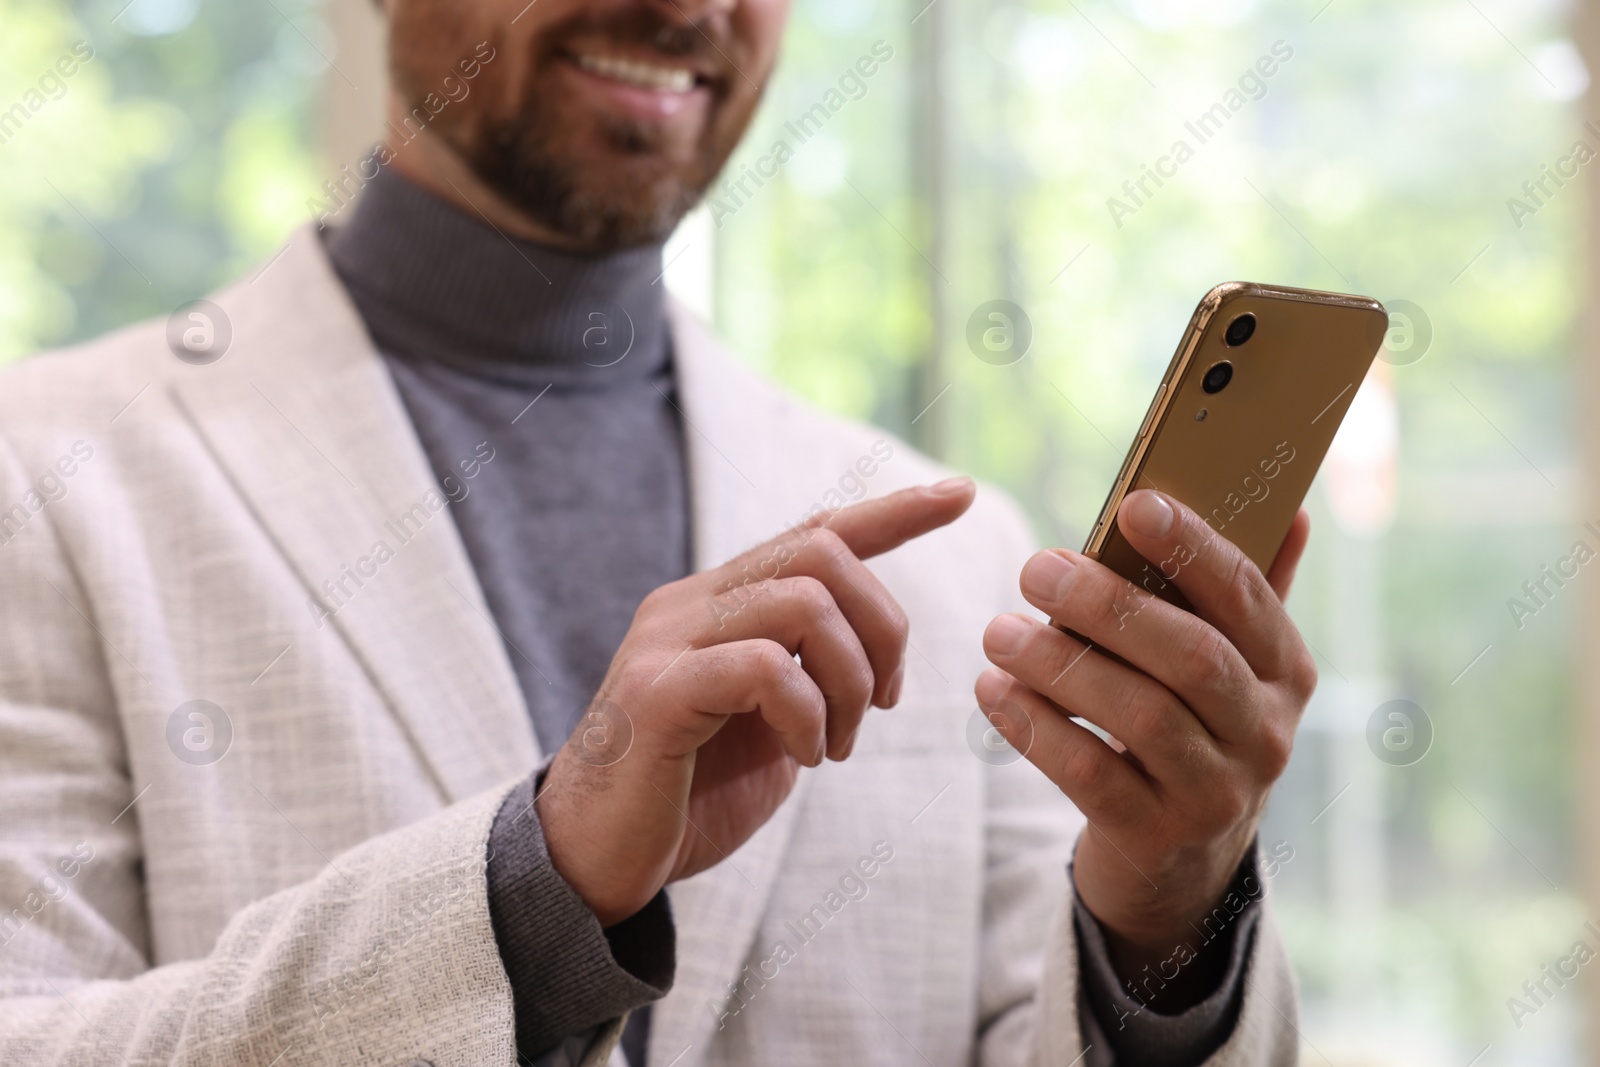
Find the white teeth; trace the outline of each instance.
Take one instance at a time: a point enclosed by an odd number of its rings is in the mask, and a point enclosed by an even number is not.
[[[575,57],[579,67],[588,72],[640,88],[665,92],[686,93],[694,89],[695,79],[693,72],[684,69],[659,66],[608,56],[589,54],[580,54]]]

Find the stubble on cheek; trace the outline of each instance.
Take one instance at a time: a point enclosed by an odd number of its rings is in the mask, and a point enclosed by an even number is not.
[[[542,225],[598,251],[663,241],[709,187],[742,137],[761,98],[760,90],[734,75],[712,88],[703,122],[690,132],[610,113],[576,92],[560,48],[575,30],[555,26],[510,38],[504,26],[489,28],[470,24],[471,9],[452,9],[446,0],[410,0],[391,30],[393,80],[408,108],[417,104],[485,39],[495,49],[496,59],[483,65],[469,95],[440,112],[430,127],[485,183]],[[617,40],[640,40],[640,30],[625,23],[616,26]],[[749,57],[731,42],[723,42],[733,61],[748,69]],[[685,53],[699,49],[682,42]]]

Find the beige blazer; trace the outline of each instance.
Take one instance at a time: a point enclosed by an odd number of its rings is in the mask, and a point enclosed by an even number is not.
[[[514,1064],[512,997],[489,926],[483,861],[489,825],[509,785],[542,761],[517,684],[464,549],[391,380],[309,229],[254,275],[213,297],[231,322],[231,348],[204,367],[174,358],[159,320],[0,373],[0,1064],[56,1064]],[[851,761],[808,772],[772,821],[717,869],[670,888],[680,935],[676,988],[656,1007],[649,1055],[658,1067],[736,1064],[1070,1065],[1081,1055],[1065,864],[1082,819],[1031,765],[990,766],[971,750],[981,631],[993,614],[1022,606],[1014,590],[1031,538],[1016,508],[987,488],[965,520],[873,564],[914,620],[902,707],[871,714]],[[936,479],[944,472],[887,434],[815,413],[736,367],[697,321],[673,312],[698,566],[714,565],[839,497]],[[1293,1063],[1294,983],[1275,927],[1266,923],[1255,950],[1241,1022],[1217,1064]],[[620,1020],[586,1062],[605,1063]],[[325,582],[344,591],[330,615]]]

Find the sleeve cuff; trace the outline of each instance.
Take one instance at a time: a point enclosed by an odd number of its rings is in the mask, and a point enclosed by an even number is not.
[[[537,774],[515,787],[499,809],[490,833],[487,878],[490,915],[501,959],[512,987],[518,1049],[529,1060],[669,992],[675,971],[676,933],[665,891],[657,895],[641,912],[606,930],[557,871],[550,859],[534,805]]]
[[[1155,968],[1147,968],[1137,981],[1121,982],[1112,964],[1103,929],[1074,889],[1074,923],[1079,946],[1081,983],[1080,1005],[1113,1055],[1102,1062],[1150,1067],[1197,1067],[1226,1042],[1237,1022],[1245,991],[1244,978],[1261,913],[1260,903],[1266,888],[1259,871],[1253,846],[1228,890],[1211,914],[1198,925],[1194,939],[1175,945],[1172,955]],[[1227,965],[1218,987],[1204,1000],[1179,1014],[1163,1014],[1160,1010],[1160,989],[1203,952],[1227,952]]]

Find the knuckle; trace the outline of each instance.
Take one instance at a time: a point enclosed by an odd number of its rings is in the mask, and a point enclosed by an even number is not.
[[[746,686],[757,703],[783,709],[786,715],[797,714],[809,719],[817,719],[825,713],[825,697],[811,682],[785,648],[774,642],[762,641],[752,651],[743,669],[748,671]]]
[[[1210,745],[1197,733],[1185,732],[1176,745],[1173,757],[1177,763],[1191,773],[1200,772],[1212,765],[1213,751]]]
[[[1087,792],[1098,793],[1104,790],[1108,768],[1103,761],[1103,754],[1092,745],[1085,743],[1076,743],[1068,746],[1061,757],[1061,772],[1066,779]]]
[[[776,689],[788,683],[790,674],[795,667],[794,659],[783,646],[774,641],[758,641],[751,653],[751,669],[762,684]]]
[[[1165,701],[1147,692],[1145,686],[1130,686],[1121,697],[1121,718],[1128,736],[1125,741],[1151,740],[1161,738],[1169,732],[1171,721],[1170,710]]]
[[[841,536],[829,527],[818,527],[810,537],[807,547],[813,553],[831,562],[851,554],[847,545]]]
[[[1291,657],[1288,674],[1288,679],[1291,691],[1297,702],[1302,705],[1309,700],[1315,692],[1319,682],[1319,671],[1313,657],[1302,643]]]
[[[1229,617],[1240,618],[1254,614],[1260,606],[1259,573],[1248,557],[1236,548],[1232,550],[1232,559],[1222,594],[1222,609]]]
[[[802,609],[812,616],[820,616],[828,614],[835,610],[835,604],[831,593],[825,584],[818,579],[808,576],[798,576],[785,581],[785,591]]]
[[[645,596],[635,613],[634,618],[636,622],[648,619],[666,610],[673,597],[673,592],[678,583],[672,583],[667,585],[657,587]]]
[[[853,711],[861,711],[867,708],[871,700],[875,683],[875,677],[869,668],[864,663],[850,671],[846,691],[840,695],[840,703],[847,709]]]
[[[1233,648],[1224,636],[1212,626],[1196,626],[1180,657],[1179,665],[1182,675],[1192,687],[1202,691],[1231,693],[1239,687],[1232,662]]]
[[[1279,720],[1269,720],[1263,725],[1260,735],[1260,749],[1263,768],[1271,781],[1275,781],[1285,772],[1292,757],[1296,732],[1292,723]]]
[[[1051,629],[1048,634],[1052,637],[1048,645],[1048,651],[1044,659],[1044,668],[1049,671],[1051,680],[1049,689],[1056,697],[1065,697],[1070,693],[1074,680],[1072,676],[1080,656],[1083,652],[1083,646]]]
[[[1110,573],[1097,571],[1090,575],[1086,575],[1081,595],[1076,588],[1064,605],[1070,615],[1072,606],[1087,601],[1091,606],[1086,614],[1087,629],[1097,634],[1124,630],[1143,609],[1149,596],[1147,592],[1125,579]]]

